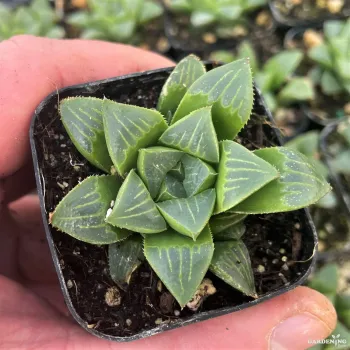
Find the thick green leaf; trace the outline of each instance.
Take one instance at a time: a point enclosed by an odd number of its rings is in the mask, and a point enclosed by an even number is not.
[[[213,106],[212,111],[212,118],[217,134],[219,140],[228,139],[233,139],[247,122],[250,116],[253,104],[253,91],[252,76],[248,59],[241,59],[214,69],[208,72],[194,82],[185,95],[175,113],[172,124],[183,118],[193,111],[206,106]]]
[[[256,54],[252,45],[249,41],[245,40],[238,47],[237,54],[238,58],[242,59],[245,58],[249,58],[251,69],[253,73],[257,72],[258,68],[258,60]]]
[[[160,190],[156,200],[158,202],[160,202],[173,199],[182,198],[186,198],[187,196],[186,192],[183,185],[181,181],[171,175],[167,174],[163,182]]]
[[[170,229],[165,232],[155,235],[149,235],[145,237],[144,252],[147,260],[152,268],[181,306],[184,307],[193,296],[205,275],[207,271],[213,255],[214,247],[209,227],[207,225],[195,241],[181,235]]]
[[[337,206],[338,202],[337,197],[333,191],[329,192],[323,197],[318,201],[315,204],[316,207],[327,209],[335,209]]]
[[[185,174],[183,165],[181,161],[174,167],[174,168],[170,170],[168,174],[174,177],[180,181],[183,181],[185,177]]]
[[[201,27],[206,26],[214,22],[215,22],[216,18],[215,14],[211,12],[197,11],[193,11],[190,18],[191,25],[195,27]]]
[[[70,138],[80,153],[91,163],[100,169],[109,173],[113,164],[108,152],[103,128],[102,109],[103,100],[90,97],[75,97],[62,100],[60,104],[60,113],[62,120],[62,122]]]
[[[156,197],[164,180],[166,175],[179,161],[184,154],[180,151],[165,147],[148,147],[150,148],[140,149],[139,154],[137,161],[137,169],[140,176],[143,181],[146,185],[150,193],[152,198]]]
[[[339,152],[337,155],[330,163],[331,167],[335,172],[345,174],[350,174],[350,149]]]
[[[185,178],[183,182],[183,185],[187,194],[189,197],[197,194],[205,190],[210,188],[214,185],[216,178],[216,173],[213,167],[199,159],[188,155],[184,155],[181,160],[184,166]]]
[[[213,234],[214,235],[221,232],[226,230],[232,226],[234,226],[243,221],[247,216],[246,214],[241,214],[235,213],[229,210],[225,212],[218,215],[212,216],[209,223],[210,225],[211,230]]]
[[[218,50],[220,51],[215,51],[210,54],[210,60],[224,63],[226,64],[231,62],[234,61],[235,57],[234,54],[229,51],[223,50]]]
[[[201,76],[206,72],[204,65],[200,62],[199,58],[193,55],[189,55],[178,63],[163,86],[158,102],[157,108],[166,118],[170,122],[180,102],[190,86]]]
[[[301,101],[312,101],[315,97],[315,93],[313,85],[311,80],[305,77],[293,77],[279,93],[278,96],[279,101],[284,104],[290,104]]]
[[[256,155],[276,167],[280,174],[279,178],[271,182],[236,206],[233,210],[240,213],[252,214],[281,212],[294,210],[306,207],[316,202],[326,194],[331,188],[322,175],[318,173],[314,166],[308,160],[304,155],[294,150],[283,147],[273,147],[254,151]]]
[[[283,51],[277,54],[268,60],[265,64],[263,68],[263,72],[267,73],[273,77],[270,81],[269,89],[274,91],[280,87],[295,70],[298,66],[303,58],[303,54],[301,50],[291,50],[287,51]]]
[[[350,294],[339,294],[341,295],[337,295],[335,305],[339,319],[350,329]]]
[[[325,344],[323,350],[343,350],[341,349],[347,350],[349,349],[350,339],[350,331],[339,321],[338,320],[336,327],[333,331],[332,334],[326,339],[330,342]]]
[[[153,1],[143,1],[143,7],[140,15],[139,22],[140,24],[144,24],[162,15],[163,11],[163,7],[159,4]]]
[[[325,68],[333,70],[333,63],[332,58],[329,52],[327,45],[325,43],[316,46],[312,48],[308,51],[308,57],[319,64]]]
[[[129,284],[132,273],[137,269],[144,259],[143,250],[143,241],[141,235],[132,235],[121,242],[116,243],[109,245],[108,255],[109,265],[109,269],[112,280],[116,283],[123,289],[125,289],[125,285]]]
[[[240,240],[236,241],[216,242],[213,258],[209,268],[213,273],[225,282],[243,293],[254,298],[258,298],[255,288],[254,279],[249,253],[244,243]]]
[[[114,165],[116,169],[121,176],[134,167],[136,167],[137,157],[139,149],[155,144],[160,136],[166,129],[167,125],[161,114],[157,111],[140,107],[118,103],[105,99],[103,103],[103,120],[108,150]]]
[[[120,181],[114,176],[93,176],[87,178],[71,190],[62,200],[56,208],[50,219],[52,226],[66,233],[79,240],[93,244],[108,244],[120,241],[128,237],[130,233],[126,230],[113,227],[105,222],[106,215],[111,203],[115,198],[121,185]]]
[[[199,194],[189,198],[177,199],[162,202],[157,204],[158,207],[161,213],[167,222],[173,229],[182,234],[190,237],[194,240],[196,240],[198,236],[208,222],[212,214],[215,202],[215,189],[209,189]]]
[[[344,22],[339,20],[329,20],[325,22],[323,26],[323,30],[325,35],[328,40],[332,39],[334,37],[338,37],[341,32],[342,31]]]
[[[322,92],[327,95],[337,95],[342,92],[343,88],[338,81],[336,77],[332,72],[328,71],[324,71],[321,77],[320,85],[321,85]]]
[[[238,240],[242,237],[246,230],[246,226],[244,225],[242,221],[241,221],[234,225],[233,225],[222,231],[213,235],[214,240],[215,242],[222,241],[234,240]]]
[[[319,149],[320,131],[313,130],[298,136],[289,142],[285,143],[285,147],[294,149],[294,150],[298,151],[306,156],[311,163],[313,164],[316,169],[317,173],[321,174],[325,179],[328,175],[328,168],[319,160],[320,156],[319,153]]]
[[[117,196],[113,210],[106,220],[111,225],[123,228],[136,232],[148,234],[161,232],[166,230],[166,224],[163,218],[160,214],[146,187],[134,170],[131,170],[123,183]]]
[[[196,110],[187,116],[169,127],[158,140],[164,145],[175,148],[200,158],[207,162],[217,163],[219,160],[219,155],[218,142],[211,116],[211,107],[207,107]]]
[[[268,183],[277,178],[279,174],[275,167],[271,165],[241,145],[235,142],[226,140],[220,143],[221,156],[216,184],[217,199],[215,213],[221,213],[235,206],[257,191]]]

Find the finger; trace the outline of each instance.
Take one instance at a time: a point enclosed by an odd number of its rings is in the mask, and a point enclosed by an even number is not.
[[[35,179],[33,165],[32,161],[28,161],[23,167],[18,170],[12,175],[2,180],[2,184],[3,198],[4,203],[8,203],[14,201],[19,198],[23,196],[31,191],[35,188]]]
[[[81,83],[134,72],[158,68],[172,65],[172,62],[165,58],[156,54],[126,45],[95,41],[75,40],[58,40],[39,38],[28,36],[18,36],[0,43],[0,72],[1,76],[0,89],[0,178],[8,176],[18,170],[28,158],[29,152],[28,133],[31,116],[41,100],[51,92],[64,86]]]
[[[167,344],[167,349],[241,349],[304,350],[311,346],[307,341],[326,338],[334,329],[336,322],[336,313],[330,301],[320,293],[305,287],[300,287],[296,289],[278,297],[242,311],[234,313],[183,328],[161,334],[152,338],[147,338],[123,347],[117,344],[109,349],[164,349],[164,344]],[[98,348],[99,341],[95,340],[94,348]],[[92,339],[86,339],[86,343],[91,344]]]
[[[14,224],[12,234],[16,234],[18,238],[17,240],[18,244],[17,253],[18,269],[23,280],[23,283],[32,282],[57,282],[57,277],[54,268],[50,252],[46,240],[39,202],[38,195],[27,195],[9,204],[9,214]]]

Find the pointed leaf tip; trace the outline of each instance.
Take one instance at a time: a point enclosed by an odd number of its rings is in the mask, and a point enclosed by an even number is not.
[[[155,144],[160,136],[166,129],[167,125],[162,115],[157,111],[136,106],[118,103],[107,99],[103,100],[103,120],[108,150],[114,165],[120,175],[122,176],[134,167],[136,167],[137,159],[139,149]]]
[[[208,72],[195,81],[186,93],[175,113],[172,124],[183,118],[193,111],[206,106],[212,106],[212,112],[213,122],[217,134],[218,140],[233,139],[247,122],[250,116],[253,105],[253,88],[252,75],[249,63],[246,59],[241,59],[214,69]]]
[[[316,202],[330,191],[331,187],[323,177],[304,155],[292,149],[284,147],[272,147],[254,151],[254,154],[277,168],[281,176],[268,184],[237,205],[234,210],[239,213],[253,214],[283,212],[300,209],[308,206]]]
[[[190,154],[209,162],[216,163],[219,161],[219,153],[217,137],[213,124],[211,114],[211,107],[206,107],[193,112],[168,128],[159,139],[160,143],[170,147],[172,147]]]
[[[239,240],[230,240],[232,241],[216,242],[213,258],[210,265],[210,271],[212,272],[226,283],[245,294],[257,299],[257,295],[254,282],[254,278],[249,253],[243,241]]]
[[[71,140],[80,153],[92,164],[98,168],[108,173],[109,173],[113,163],[108,153],[103,126],[102,109],[103,100],[101,99],[89,97],[76,97],[72,98],[67,98],[61,101],[59,108],[59,112],[61,116],[62,122]]]
[[[265,185],[279,176],[278,170],[271,165],[238,143],[231,141],[222,141],[220,145],[221,149],[221,157],[219,165],[218,177],[216,182],[217,200],[215,212],[218,213],[223,212],[234,207]]]
[[[140,176],[146,185],[150,193],[152,198],[156,197],[165,178],[167,173],[176,166],[183,155],[183,152],[174,149],[163,147],[155,146],[157,147],[150,147],[140,150],[137,161],[137,169]]]
[[[163,86],[159,99],[157,108],[167,119],[170,122],[181,100],[191,85],[201,76],[206,72],[204,65],[200,62],[199,58],[193,55],[189,55],[180,61],[176,66]]]
[[[209,227],[207,225],[198,237],[196,241],[181,235],[171,229],[156,235],[147,235],[145,238],[144,251],[146,259],[164,284],[182,307],[192,298],[206,273],[213,255],[214,247]]]
[[[60,202],[51,216],[51,222],[52,226],[66,233],[79,240],[93,244],[110,244],[124,239],[129,236],[130,232],[122,229],[111,226],[104,221],[111,202],[115,199],[121,184],[114,176],[93,176],[87,178],[71,190]]]
[[[189,198],[184,198],[165,201],[157,204],[158,208],[169,225],[178,232],[195,240],[208,222],[210,217],[212,214],[215,202],[215,189],[209,189],[199,194]]]
[[[159,212],[146,187],[140,178],[136,173],[135,170],[131,170],[122,185],[117,196],[114,207],[111,214],[107,217],[106,221],[111,225],[127,229],[131,231],[147,234],[156,233],[166,230],[166,225],[165,221]]]

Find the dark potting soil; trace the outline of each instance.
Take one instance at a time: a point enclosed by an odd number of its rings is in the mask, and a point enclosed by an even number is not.
[[[318,5],[318,1],[312,0],[304,0],[300,1],[292,0],[272,0],[273,5],[280,13],[284,17],[289,21],[292,22],[296,20],[301,21],[307,21],[314,22],[321,21],[325,19],[330,19],[340,17],[348,17],[350,14],[350,3],[345,0],[343,2],[343,6],[338,8],[336,2],[329,0],[323,2],[324,6]]]
[[[283,46],[283,36],[276,32],[274,28],[274,24],[271,15],[265,10],[246,15],[248,19],[227,27],[228,37],[222,37],[216,32],[217,26],[213,25],[202,28],[195,28],[190,25],[190,16],[183,14],[173,14],[168,11],[167,18],[167,30],[169,39],[173,47],[181,50],[185,53],[190,52],[197,52],[208,56],[212,51],[224,49],[233,49],[236,45],[244,40],[249,40],[253,45],[261,62],[265,62],[270,57],[281,50]]]
[[[161,323],[170,323],[180,318],[184,320],[194,313],[185,308],[181,311],[179,306],[165,288],[159,284],[159,279],[146,262],[133,274],[128,290],[120,290],[122,301],[121,306],[111,307],[105,303],[105,294],[108,288],[115,286],[109,275],[107,253],[107,246],[95,246],[77,240],[51,227],[51,232],[61,268],[75,310],[91,329],[93,328],[104,334],[125,337],[136,334],[143,330],[149,330]],[[254,274],[256,287],[259,297],[294,283],[309,268],[309,262],[299,262],[310,258],[310,246],[305,241],[302,234],[309,229],[304,210],[287,213],[249,216],[246,220],[247,231],[243,237],[250,253]],[[44,185],[44,198],[47,218],[59,202],[78,182],[90,175],[101,173],[81,156],[72,144],[59,118],[56,106],[39,114],[36,119],[34,137],[38,157],[39,169]],[[152,80],[148,81],[146,76],[141,87],[126,86],[120,94],[120,88],[111,85],[103,91],[93,87],[86,90],[86,94],[101,98],[105,96],[123,103],[133,104],[149,108],[155,107],[162,84]],[[264,116],[253,113],[250,121],[240,135],[237,140],[251,150],[263,146],[271,146],[277,142],[270,123],[266,121]],[[220,309],[229,306],[241,305],[253,300],[234,289],[208,272],[207,277],[212,280],[217,292],[206,300],[197,312]],[[157,80],[163,82],[166,76],[163,72]],[[66,97],[61,94],[60,98]]]
[[[305,108],[311,120],[323,125],[341,118],[345,117],[346,114],[345,111],[346,106],[349,100],[347,96],[343,95],[335,96],[331,96],[323,94],[319,87],[317,88],[315,100],[311,101],[308,107]]]

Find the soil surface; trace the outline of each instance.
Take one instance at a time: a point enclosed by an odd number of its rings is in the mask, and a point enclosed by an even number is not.
[[[182,310],[146,262],[134,273],[128,291],[120,290],[122,301],[120,306],[111,307],[106,304],[105,295],[108,289],[115,286],[108,273],[107,246],[95,246],[81,242],[51,227],[50,241],[52,236],[58,259],[72,303],[76,311],[89,327],[107,335],[125,337],[137,334],[141,331],[153,329],[160,324],[176,322],[177,319],[186,320],[194,314],[186,308]],[[81,89],[69,89],[51,98],[51,102],[43,107],[35,122],[35,143],[38,156],[39,172],[44,184],[44,198],[47,216],[52,212],[65,194],[88,175],[102,173],[85,161],[72,144],[57,113],[57,102],[64,97],[80,95],[111,98],[120,102],[151,108],[155,106],[163,83],[169,72],[158,73],[156,79],[144,76],[126,84],[121,81],[106,83],[99,86],[91,85]],[[245,221],[247,230],[243,238],[249,250],[253,268],[257,292],[260,297],[294,283],[310,267],[310,258],[314,249],[309,226],[304,211],[296,211],[291,213],[249,216]],[[251,149],[274,145],[277,141],[270,123],[261,114],[262,107],[256,104],[251,120],[238,137],[238,141]],[[216,294],[209,296],[196,313],[244,304],[253,300],[234,289],[208,272],[207,277],[211,279],[217,290]],[[309,260],[302,264],[299,260]]]
[[[225,31],[226,36],[221,36],[216,24],[208,26],[204,28],[195,28],[190,25],[190,16],[183,14],[176,14],[169,12],[166,15],[166,32],[172,46],[185,54],[190,52],[201,54],[202,58],[207,58],[210,52],[224,49],[231,50],[242,41],[248,38],[255,48],[260,62],[264,62],[270,57],[281,50],[283,46],[282,35],[276,32],[272,18],[267,10],[260,10],[246,16],[240,23],[231,24]]]
[[[279,12],[280,16],[283,16],[286,22],[289,22],[290,25],[295,25],[295,23],[308,22],[320,22],[326,19],[330,19],[342,17],[348,17],[350,14],[350,3],[346,0],[343,1],[343,6],[337,6],[337,2],[330,0],[323,1],[322,6],[317,4],[322,3],[314,0],[272,0],[272,3],[275,8],[275,12]]]

